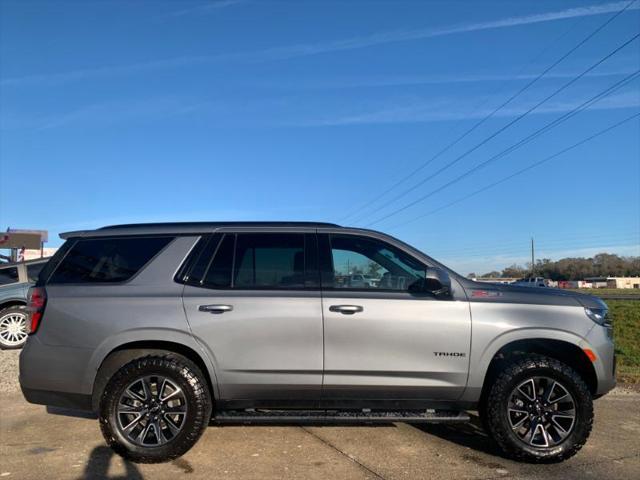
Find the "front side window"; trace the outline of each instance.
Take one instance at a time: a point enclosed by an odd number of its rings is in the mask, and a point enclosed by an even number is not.
[[[54,272],[48,281],[53,284],[78,283],[109,283],[126,281],[134,275],[153,257],[171,241],[174,237],[129,237],[125,238],[98,238],[78,240],[71,248]]]
[[[17,267],[8,267],[6,268],[0,268],[0,285],[6,285],[18,282],[18,271]]]
[[[395,247],[374,239],[352,235],[331,235],[330,240],[333,269],[333,275],[329,276],[323,287],[341,289],[369,289],[403,291],[408,291],[425,278],[426,268],[423,264]]]

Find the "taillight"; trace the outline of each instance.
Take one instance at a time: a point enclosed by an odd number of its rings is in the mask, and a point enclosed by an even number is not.
[[[30,325],[29,334],[34,334],[37,330],[43,315],[47,299],[46,289],[42,287],[33,287],[29,289],[28,298],[28,310],[30,314]]]

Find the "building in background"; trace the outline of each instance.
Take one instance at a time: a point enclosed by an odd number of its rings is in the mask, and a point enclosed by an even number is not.
[[[44,230],[29,230],[8,228],[6,232],[0,233],[0,249],[4,249],[8,250],[8,255],[0,255],[0,260],[13,262],[45,257],[44,243],[48,242],[48,231]]]
[[[640,289],[640,277],[592,277],[584,279],[593,283],[593,288],[605,288],[628,289]]]
[[[30,260],[37,259],[43,257],[49,257],[53,256],[58,249],[57,247],[44,247],[41,249],[35,250],[31,250],[27,249],[24,253],[24,260]]]

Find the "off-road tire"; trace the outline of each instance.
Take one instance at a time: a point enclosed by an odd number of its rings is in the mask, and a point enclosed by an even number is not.
[[[551,463],[563,461],[576,454],[586,442],[592,428],[593,418],[593,406],[591,394],[583,379],[571,368],[558,360],[537,354],[515,355],[503,363],[503,369],[496,377],[482,408],[483,423],[489,434],[508,457],[521,461],[536,463]],[[507,414],[508,398],[515,387],[528,378],[536,376],[545,376],[561,382],[574,398],[576,416],[573,430],[560,444],[549,447],[532,447],[522,442],[512,430]]]
[[[178,354],[168,353],[164,355],[151,355],[135,359],[120,368],[107,383],[100,400],[99,411],[99,420],[102,433],[107,443],[113,450],[124,458],[139,463],[160,463],[175,459],[186,453],[198,440],[206,428],[211,417],[212,403],[207,383],[201,371],[192,361]],[[116,411],[121,394],[130,383],[141,377],[155,374],[169,378],[181,388],[185,395],[188,409],[182,430],[168,443],[155,447],[143,447],[133,443],[121,433],[117,425]]]

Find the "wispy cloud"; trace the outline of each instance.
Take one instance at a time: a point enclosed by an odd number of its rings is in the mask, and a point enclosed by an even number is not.
[[[528,73],[512,74],[508,73],[488,74],[458,73],[460,74],[442,74],[379,76],[370,75],[365,77],[335,78],[320,78],[302,79],[298,78],[286,81],[279,79],[275,81],[260,80],[252,81],[249,85],[255,87],[305,90],[310,89],[325,89],[374,88],[429,85],[460,83],[503,82],[529,80],[538,77],[540,73]],[[627,75],[636,70],[631,68],[620,68],[606,71],[591,72],[584,77],[605,77]],[[546,73],[543,79],[548,80],[570,78],[577,76],[580,72],[566,72]],[[635,59],[628,58],[626,64],[631,64]]]
[[[376,124],[420,123],[480,118],[489,114],[489,107],[473,110],[473,102],[468,98],[451,97],[423,98],[379,110],[344,116],[328,115],[324,118],[313,118],[319,108],[351,108],[336,99],[322,99],[309,103],[300,102],[299,98],[286,96],[255,99],[248,103],[242,98],[226,98],[152,97],[130,101],[125,100],[98,102],[47,115],[34,112],[5,111],[0,117],[0,131],[27,130],[42,131],[68,127],[81,128],[110,127],[171,120],[179,117],[193,116],[194,121],[205,121],[210,127],[223,126],[271,128],[345,126]],[[589,110],[610,110],[640,107],[640,91],[636,89],[607,97],[592,106]],[[578,97],[547,104],[535,110],[533,114],[563,113],[572,110],[583,102],[585,98]],[[517,107],[502,109],[495,117],[514,117],[529,109],[533,103],[530,98]],[[329,102],[334,107],[326,107]]]
[[[104,126],[126,124],[153,120],[154,121],[190,113],[200,108],[204,104],[182,99],[162,97],[130,101],[115,101],[99,102],[75,108],[64,112],[47,115],[5,112],[0,117],[0,130],[17,130],[24,129],[40,131],[69,126]]]
[[[599,5],[593,5],[537,14],[509,17],[497,20],[418,29],[408,29],[379,32],[371,34],[332,41],[289,45],[245,52],[234,52],[221,54],[178,57],[131,64],[82,69],[68,72],[39,74],[0,79],[0,86],[14,86],[40,84],[57,84],[99,77],[132,74],[155,69],[172,68],[223,61],[258,62],[277,61],[326,53],[358,49],[393,43],[419,40],[444,36],[542,23],[580,17],[599,15],[615,12],[624,7],[629,2],[613,2]],[[636,2],[628,10],[640,10],[640,3]]]
[[[201,2],[191,7],[170,12],[162,16],[162,18],[179,17],[190,15],[206,15],[214,13],[219,10],[228,7],[237,5],[245,2],[245,0],[215,0],[203,3]]]
[[[416,123],[482,118],[490,114],[494,110],[488,107],[471,111],[468,99],[452,98],[441,98],[436,100],[411,101],[403,104],[357,114],[308,122],[303,126],[342,126],[372,124]],[[636,90],[607,97],[592,106],[588,110],[602,110],[640,107],[640,96]],[[585,99],[550,103],[535,110],[533,114],[561,113],[569,111],[580,105]],[[526,102],[516,107],[502,109],[493,116],[497,117],[513,117],[521,114],[530,109],[533,103]]]

